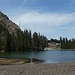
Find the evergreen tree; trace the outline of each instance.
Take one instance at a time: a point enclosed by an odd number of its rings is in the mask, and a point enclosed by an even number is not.
[[[38,50],[39,44],[39,40],[38,35],[35,31],[33,34],[33,36],[34,48],[36,50]]]
[[[75,39],[73,38],[74,39],[70,39],[68,40],[67,38],[63,38],[63,40],[60,36],[61,48],[64,49],[75,49]]]
[[[6,49],[4,50],[9,51],[11,51],[11,47],[10,43],[11,45],[11,40],[9,32],[7,30],[6,35]]]
[[[5,25],[0,25],[0,50],[9,51],[29,51],[42,50],[46,47],[47,42],[47,38],[45,36],[41,35],[36,32],[35,32],[32,34],[30,30],[28,32],[27,28],[25,31],[24,29],[24,32],[20,30],[16,30],[16,32],[11,34],[9,34],[8,29],[7,31],[6,27],[3,26]]]
[[[0,51],[1,49],[1,30],[0,32]]]

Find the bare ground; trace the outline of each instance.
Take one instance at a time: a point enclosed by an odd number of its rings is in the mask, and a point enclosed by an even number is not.
[[[75,63],[60,63],[58,64],[28,64],[14,65],[0,65],[0,75],[75,75]]]

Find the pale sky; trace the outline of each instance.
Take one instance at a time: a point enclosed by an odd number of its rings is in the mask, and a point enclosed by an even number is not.
[[[40,31],[40,33],[45,35],[45,37],[46,35],[48,39],[53,38],[58,39],[61,37],[59,36],[71,38],[75,38],[75,0],[0,0],[0,10],[5,14],[13,21],[17,24],[19,25],[20,22],[20,26],[22,30],[26,29],[30,29],[33,33],[35,31],[39,33]]]

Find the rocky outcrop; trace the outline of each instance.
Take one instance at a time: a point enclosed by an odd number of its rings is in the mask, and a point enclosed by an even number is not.
[[[17,30],[21,30],[18,25],[11,21],[7,16],[8,15],[3,14],[0,10],[0,25],[1,25],[6,28],[8,29],[6,30],[8,30],[10,34],[16,33]]]

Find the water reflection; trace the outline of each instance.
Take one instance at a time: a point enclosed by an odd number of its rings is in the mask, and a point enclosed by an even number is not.
[[[0,53],[0,57],[14,58],[26,58],[30,59],[31,64],[33,61],[36,61],[32,59],[37,59],[36,62],[38,60],[39,61],[38,64],[39,62],[42,63],[54,63],[67,62],[75,62],[75,51],[63,51],[57,50],[59,51],[56,50],[52,51],[46,51],[32,52],[10,52]],[[42,62],[40,62],[40,61],[41,61]]]

